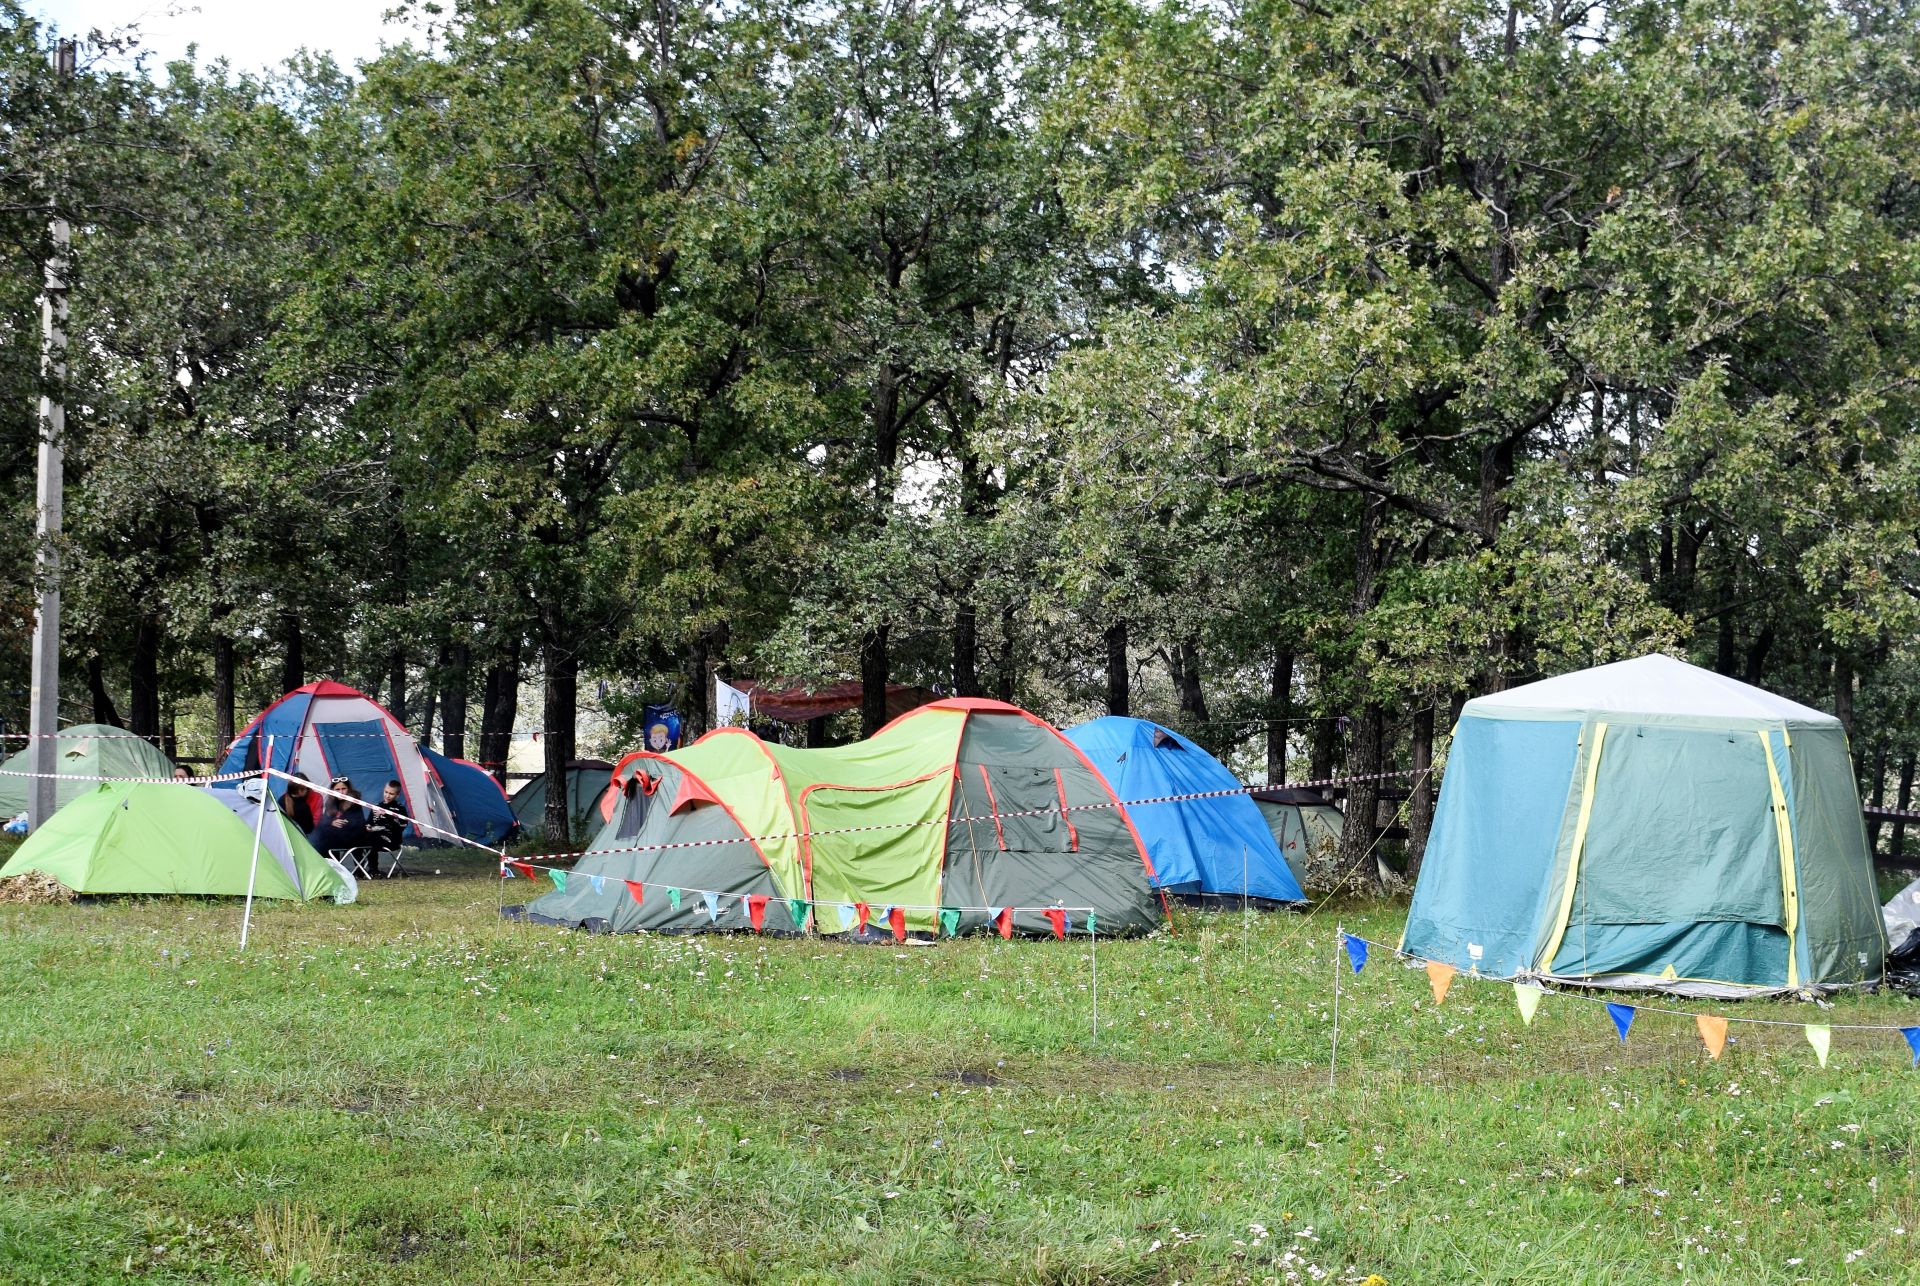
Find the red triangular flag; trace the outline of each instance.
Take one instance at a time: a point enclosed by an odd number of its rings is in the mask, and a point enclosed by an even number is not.
[[[627,879],[624,883],[630,896],[636,905],[643,904],[644,883]]]
[[[521,877],[528,879],[536,879],[535,870],[530,864],[518,861],[508,863]]]
[[[1045,914],[1052,926],[1055,937],[1064,941],[1065,935],[1066,912],[1060,908],[1047,908]]]
[[[1013,931],[1013,908],[1007,907],[1001,909],[997,917],[996,926],[999,933],[1004,939],[1010,939]]]
[[[752,926],[757,933],[762,930],[768,897],[764,895],[748,895],[746,899],[748,907],[748,911]]]
[[[906,939],[905,913],[902,907],[896,906],[889,909],[888,918],[894,938],[896,942],[904,943]]]
[[[858,923],[858,930],[864,932],[867,927],[871,912],[871,906],[864,902],[856,902],[855,907]]]

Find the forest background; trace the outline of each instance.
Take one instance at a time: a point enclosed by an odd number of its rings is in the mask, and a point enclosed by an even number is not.
[[[24,730],[34,598],[34,457],[42,392],[68,405],[63,719],[117,723],[182,755],[210,755],[272,697],[320,675],[354,683],[447,753],[503,763],[525,690],[551,774],[577,755],[583,706],[609,750],[634,746],[644,704],[672,700],[695,735],[712,722],[713,676],[863,684],[863,710],[805,735],[847,740],[878,726],[888,681],[1003,698],[1064,723],[1111,710],[1167,721],[1257,780],[1428,767],[1464,699],[1537,677],[1659,648],[1833,711],[1848,725],[1866,799],[1909,807],[1920,727],[1920,14],[1906,1],[1662,0],[1601,5],[1480,0],[1084,0],[1080,3],[499,0],[404,6],[412,34],[352,70],[306,55],[269,74],[141,56],[136,34],[90,33],[70,79],[48,57],[56,32],[0,0],[0,524],[0,721]],[[54,391],[40,373],[39,301],[54,212],[72,221],[70,374]],[[1406,800],[1409,862],[1417,865],[1434,796],[1426,773]],[[1374,810],[1377,786],[1359,782],[1349,809]]]

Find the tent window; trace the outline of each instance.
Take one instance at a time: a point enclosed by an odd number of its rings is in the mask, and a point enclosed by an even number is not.
[[[1155,728],[1153,735],[1153,742],[1156,749],[1165,749],[1184,750],[1184,748],[1172,734],[1163,729]]]
[[[629,840],[636,837],[644,825],[652,800],[653,790],[641,787],[646,778],[641,774],[626,784],[623,791],[625,799],[616,833],[616,839]]]

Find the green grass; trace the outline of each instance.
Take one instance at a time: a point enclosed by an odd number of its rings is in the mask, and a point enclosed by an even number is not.
[[[1092,967],[1088,945],[980,940],[901,950],[750,938],[602,938],[498,922],[496,883],[478,873],[370,886],[361,906],[264,909],[241,956],[237,905],[166,900],[0,909],[0,1281],[691,1282],[1243,1282],[1330,1281],[1576,1283],[1915,1280],[1920,1212],[1912,1151],[1920,1138],[1920,1084],[1897,1037],[1839,1033],[1824,1071],[1795,1029],[1745,1029],[1722,1063],[1707,1062],[1686,1019],[1644,1015],[1623,1048],[1597,1005],[1550,997],[1528,1030],[1504,987],[1462,979],[1436,1009],[1423,974],[1383,961],[1341,981],[1338,1086],[1327,1088],[1336,923],[1390,941],[1403,912],[1356,904],[1301,916],[1183,916],[1176,936],[1098,946],[1099,1041],[1091,1033]],[[1920,1006],[1888,995],[1813,1007],[1761,1001],[1727,1009],[1742,1016],[1916,1022]]]

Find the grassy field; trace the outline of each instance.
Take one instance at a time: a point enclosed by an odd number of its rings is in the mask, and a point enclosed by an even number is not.
[[[1088,945],[976,940],[908,950],[745,938],[601,938],[499,922],[495,881],[479,871],[372,886],[360,906],[266,909],[245,956],[236,951],[237,905],[165,900],[0,909],[0,1281],[627,1282],[1230,1282],[1547,1283],[1918,1280],[1920,1083],[1897,1036],[1836,1033],[1831,1066],[1820,1070],[1797,1028],[1748,1028],[1720,1063],[1707,1062],[1687,1019],[1645,1014],[1622,1047],[1598,1005],[1553,997],[1525,1029],[1507,988],[1463,979],[1436,1009],[1423,974],[1383,961],[1341,981],[1338,1083],[1328,1089],[1336,923],[1390,941],[1403,913],[1393,906],[1338,906],[1316,916],[1183,915],[1177,935],[1098,946],[1099,1039]],[[1757,1002],[1727,1012],[1794,1020],[1920,1022],[1920,1004],[1874,996],[1813,1007]]]

